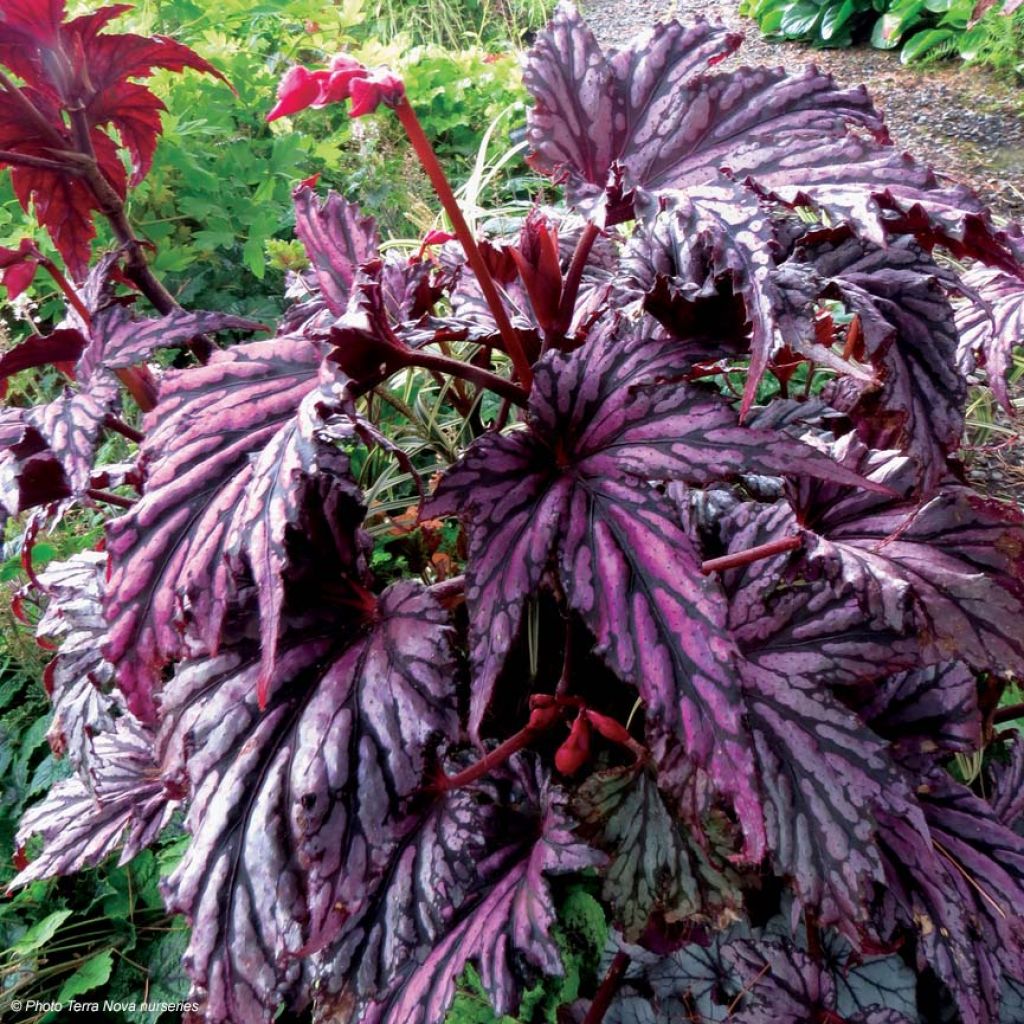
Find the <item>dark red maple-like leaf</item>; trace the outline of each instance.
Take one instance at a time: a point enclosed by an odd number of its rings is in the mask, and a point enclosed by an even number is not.
[[[10,166],[15,193],[26,212],[33,203],[39,223],[47,229],[76,281],[84,278],[95,231],[91,217],[105,205],[78,165],[60,154],[67,150],[88,161],[94,154],[97,166],[110,188],[123,197],[129,184],[141,182],[150,168],[165,104],[149,89],[130,80],[151,76],[158,68],[179,72],[188,67],[224,79],[222,73],[192,50],[168,37],[104,32],[109,22],[129,8],[125,5],[113,5],[65,22],[63,0],[34,4],[18,0],[4,0],[0,22],[0,59],[24,84],[0,89],[0,148],[20,155],[65,163],[63,169],[20,164],[15,157],[2,166]],[[129,181],[110,130],[114,130],[130,157],[132,173]]]

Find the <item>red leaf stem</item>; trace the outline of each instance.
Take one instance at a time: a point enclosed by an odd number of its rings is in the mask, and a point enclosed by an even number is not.
[[[701,566],[701,572],[705,574],[722,571],[743,566],[772,556],[787,551],[801,547],[803,542],[801,536],[791,536],[772,541],[749,549],[717,558],[704,561]]]
[[[553,703],[549,705],[534,708],[526,725],[476,762],[457,774],[450,776],[439,770],[434,781],[434,787],[443,792],[468,786],[504,763],[514,754],[527,746],[536,738],[554,726],[563,716],[565,709],[563,705]]]
[[[470,265],[477,278],[486,301],[494,318],[520,381],[527,393],[532,385],[532,370],[518,336],[509,319],[484,259],[466,222],[451,187],[428,139],[408,99],[403,95],[396,103],[394,109],[449,218]]]
[[[629,955],[620,950],[613,959],[597,991],[586,1016],[583,1024],[601,1024],[630,962]]]

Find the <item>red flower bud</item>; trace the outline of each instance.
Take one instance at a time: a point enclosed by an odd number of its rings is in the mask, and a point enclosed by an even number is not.
[[[320,95],[313,105],[318,108],[347,99],[351,94],[351,88],[354,81],[367,78],[371,72],[361,62],[345,55],[339,55],[333,58],[322,82]]]
[[[321,93],[322,84],[329,74],[323,71],[313,72],[302,66],[295,66],[287,72],[279,84],[277,94],[278,101],[265,118],[269,122],[281,117],[291,115],[309,107],[316,102]]]
[[[555,756],[556,767],[563,775],[571,776],[577,773],[588,760],[590,751],[591,728],[590,723],[585,713],[581,712],[575,720],[567,738],[559,748]]]
[[[353,117],[359,117],[374,112],[381,103],[393,107],[404,95],[404,83],[396,74],[384,68],[377,68],[367,78],[356,78],[351,81],[351,94],[352,103],[349,114]]]
[[[632,742],[632,738],[624,726],[615,719],[595,711],[588,710],[586,714],[591,725],[608,741],[621,745],[628,745]]]

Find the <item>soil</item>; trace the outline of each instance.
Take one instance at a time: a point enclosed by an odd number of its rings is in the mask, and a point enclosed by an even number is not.
[[[742,48],[720,67],[747,65],[781,66],[795,71],[812,62],[845,86],[864,84],[883,113],[895,144],[934,168],[939,177],[964,183],[976,190],[998,217],[1024,222],[1024,89],[958,62],[909,67],[901,64],[897,52],[876,50],[866,45],[834,50],[820,50],[796,43],[765,40],[754,22],[738,15],[739,0],[583,0],[581,7],[601,43],[617,47],[655,23],[675,17],[685,21],[700,15],[746,35]],[[969,425],[963,453],[971,485],[992,496],[1017,501],[1024,509],[1024,443],[1020,415],[1012,421],[999,409],[986,413],[996,430],[980,433]],[[1024,411],[1024,378],[1014,390],[1015,404]]]

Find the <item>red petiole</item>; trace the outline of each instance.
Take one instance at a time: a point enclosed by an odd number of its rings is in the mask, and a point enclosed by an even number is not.
[[[803,542],[801,536],[791,536],[769,542],[743,551],[704,561],[701,566],[701,573],[708,574],[744,566],[786,551],[794,550],[802,546]]]
[[[453,191],[428,139],[407,97],[403,94],[394,104],[394,109],[452,224],[456,236],[477,279],[522,386],[528,392],[532,384],[532,371],[526,353],[501,301],[497,288],[459,206]]]

